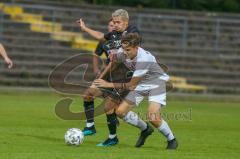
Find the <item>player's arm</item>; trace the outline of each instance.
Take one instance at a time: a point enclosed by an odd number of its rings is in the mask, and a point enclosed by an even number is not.
[[[96,55],[94,55],[93,58],[93,71],[96,76],[99,76],[100,72],[99,68],[98,64],[99,66],[99,57]]]
[[[12,60],[9,58],[2,44],[0,42],[0,54],[3,58],[5,62],[8,66],[8,68],[12,68],[13,64]]]
[[[94,85],[96,85],[98,87],[110,88],[123,89],[133,90],[137,87],[138,83],[143,79],[140,77],[131,77],[133,78],[129,81],[131,82],[123,83],[113,83],[105,81],[102,79],[98,79],[94,81]]]
[[[82,31],[86,32],[91,36],[97,39],[98,40],[104,41],[105,40],[104,37],[104,33],[97,31],[94,30],[86,26],[83,20],[81,19],[80,18],[77,22],[79,25]]]
[[[99,69],[99,59],[103,52],[102,45],[102,44],[103,43],[99,42],[94,52],[93,59],[93,70],[94,74],[98,77],[100,74],[101,73]]]
[[[133,77],[131,78],[130,82],[124,83],[114,83],[108,82],[104,80],[101,78],[98,79],[93,82],[94,85],[98,87],[109,88],[124,89],[133,90],[137,87],[138,83],[142,80],[142,76],[147,72],[142,70],[140,71],[136,70],[138,71],[134,71]],[[110,70],[111,69],[113,69],[117,67],[116,64],[116,62],[111,62],[106,68],[103,72],[103,75],[107,74]],[[115,67],[114,65],[115,63]]]
[[[141,63],[137,63],[136,65],[136,69],[133,74],[133,76],[130,81],[131,82],[123,83],[112,83],[105,81],[101,79],[98,79],[94,81],[94,85],[98,86],[96,87],[110,88],[123,89],[134,90],[142,79],[142,78],[148,71],[149,63],[147,62],[143,62]]]
[[[98,79],[102,79],[110,73],[110,71],[112,71],[117,67],[117,63],[115,62],[110,62],[105,68],[100,75]]]

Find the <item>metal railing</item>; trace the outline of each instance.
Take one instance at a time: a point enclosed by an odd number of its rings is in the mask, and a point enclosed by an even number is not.
[[[173,23],[177,23],[181,25],[181,30],[179,33],[181,36],[181,42],[182,52],[186,52],[185,51],[188,46],[187,45],[189,32],[193,31],[188,27],[191,27],[191,23],[210,23],[208,24],[204,24],[203,27],[207,27],[211,28],[211,32],[207,31],[204,32],[208,34],[212,33],[211,34],[214,38],[215,39],[211,48],[213,49],[215,53],[219,53],[221,38],[222,36],[227,35],[230,37],[237,37],[239,36],[233,33],[239,31],[240,31],[240,20],[235,20],[229,19],[231,20],[226,19],[214,18],[211,19],[207,18],[202,18],[198,17],[193,19],[185,16],[173,16],[159,15],[139,14],[138,16],[137,23],[139,28],[141,29],[142,27],[142,23],[146,23],[144,19],[152,19],[152,23],[158,23],[160,24],[162,20],[168,21],[172,23],[172,25],[176,25]],[[220,30],[224,29],[225,28],[230,28],[232,32],[225,33]],[[150,29],[155,29],[157,30],[159,28],[152,28]],[[236,26],[231,26],[232,23]],[[176,29],[171,31],[176,32]],[[230,26],[225,27],[227,26],[225,25],[230,25]],[[239,40],[239,44],[240,46],[240,42]],[[231,43],[231,41],[228,42]],[[240,40],[240,35],[239,38]]]
[[[164,20],[171,23],[174,27],[175,24],[181,25],[180,30],[176,30],[172,29],[172,32],[178,32],[180,36],[177,41],[181,46],[181,52],[185,52],[188,48],[189,36],[191,32],[191,23],[210,23],[202,25],[211,28],[210,32],[205,31],[207,34],[211,33],[211,36],[214,37],[214,42],[210,47],[215,53],[219,53],[219,52],[222,41],[221,42],[222,37],[227,36],[231,39],[231,38],[239,36],[234,34],[234,29],[236,33],[239,29],[237,28],[240,27],[240,20],[228,19],[214,18],[202,17],[195,17],[193,18],[185,16],[162,15],[152,14],[147,13],[145,14],[136,14],[137,18],[135,22],[140,29],[145,31],[149,28],[144,28],[144,24],[146,19],[152,19],[151,23],[161,25],[165,25],[160,22]],[[80,9],[49,6],[36,5],[32,5],[22,4],[21,6],[26,9],[30,11],[36,12],[37,11],[41,12],[45,11],[49,12],[48,18],[53,23],[57,23],[59,18],[64,18],[68,20],[73,22],[69,24],[64,23],[61,25],[68,27],[68,31],[72,31],[76,30],[78,26],[75,23],[76,17],[71,16],[71,15],[64,17],[59,16],[59,13],[69,13],[74,15],[79,14],[79,17],[86,14],[85,8]],[[98,14],[109,14],[110,16],[110,11],[88,10],[87,15],[91,17],[88,21],[92,21],[96,23],[100,26],[102,25],[107,26],[104,24],[102,19],[102,23],[97,21],[96,19],[90,19]],[[4,29],[3,24],[4,18],[3,14],[0,14],[0,22],[1,20],[0,28],[0,38],[2,37],[2,33]],[[221,31],[225,28],[231,28],[231,32],[227,33]],[[230,40],[226,42],[230,44],[235,40],[230,41]],[[14,5],[14,0],[11,1],[13,2],[8,5]],[[228,49],[226,45],[226,49],[233,50],[230,46]],[[237,49],[235,53],[240,53]],[[151,28],[156,30],[159,28]],[[236,26],[231,26],[233,24]],[[229,24],[230,26],[225,26]],[[206,38],[207,40],[207,35]]]

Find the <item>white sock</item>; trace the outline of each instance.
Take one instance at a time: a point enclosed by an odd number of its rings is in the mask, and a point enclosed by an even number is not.
[[[86,128],[87,126],[88,128],[94,125],[94,122],[87,122],[86,124]]]
[[[118,135],[114,134],[109,134],[109,138],[112,139],[116,137]]]
[[[135,112],[129,111],[123,118],[123,120],[130,124],[139,128],[140,130],[141,128],[141,131],[145,130],[147,127],[146,121],[145,123],[143,120],[139,118],[137,114]]]
[[[158,129],[167,139],[169,141],[175,138],[173,134],[166,121],[162,120],[162,124],[160,125]]]

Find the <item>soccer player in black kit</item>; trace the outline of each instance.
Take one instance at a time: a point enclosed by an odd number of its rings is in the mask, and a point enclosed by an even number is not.
[[[94,97],[90,96],[88,97],[84,97],[84,109],[87,121],[86,124],[85,129],[84,127],[83,132],[85,136],[92,135],[96,133],[96,130],[94,124]],[[105,47],[103,41],[100,41],[97,46],[94,53],[96,54],[93,57],[93,71],[95,75],[96,76],[98,77],[99,76],[101,72],[99,68],[99,57],[101,57],[104,53],[108,58],[108,52]],[[112,32],[114,27],[114,25],[112,19],[110,19],[108,23],[108,32]],[[106,63],[107,65],[109,60],[107,58]]]
[[[109,55],[110,54],[121,47],[121,41],[122,35],[129,33],[138,33],[139,35],[139,31],[135,26],[129,25],[129,18],[127,10],[119,9],[112,13],[112,19],[114,26],[114,30],[111,32],[105,34],[101,32],[93,30],[85,25],[84,21],[81,19],[77,21],[82,31],[86,32],[90,35],[98,40],[102,43],[103,43],[103,48],[108,54]],[[94,106],[93,97],[95,96],[90,96],[88,95],[92,92],[88,93],[87,92],[88,96],[84,97],[84,105],[87,122],[86,126],[83,131],[85,135],[91,135],[96,133],[95,125],[94,124]],[[109,136],[107,140],[99,144],[98,146],[112,146],[117,144],[118,143],[118,139],[116,133],[117,122],[117,118],[115,113],[114,111],[110,113],[106,113],[107,115],[107,120],[109,132]]]

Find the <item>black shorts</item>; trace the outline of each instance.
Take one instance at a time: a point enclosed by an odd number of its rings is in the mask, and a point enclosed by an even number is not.
[[[102,95],[104,98],[109,97],[115,100],[120,101],[121,101],[128,95],[129,91],[127,90],[118,89],[114,89],[110,88],[112,89],[101,89],[101,90],[103,93],[103,95]]]
[[[126,83],[130,81],[132,77],[133,73],[134,72],[130,70],[122,63],[121,63],[104,79],[106,80],[113,83]],[[129,90],[119,89],[111,88],[109,89],[101,89],[101,90],[103,93],[103,97],[105,98],[109,96],[110,97],[116,100],[122,100],[129,92]]]

